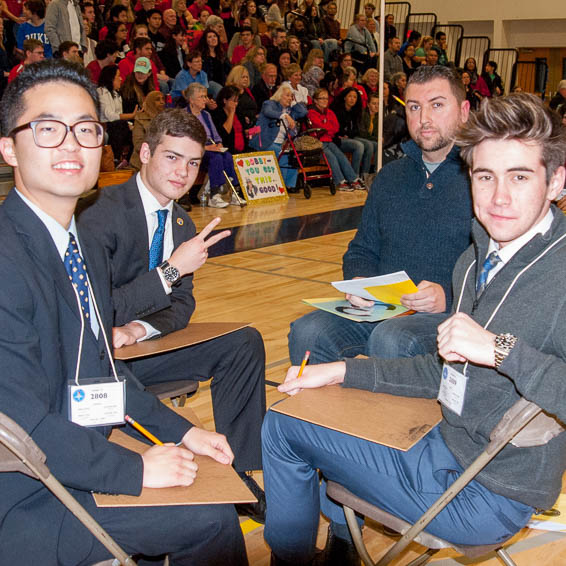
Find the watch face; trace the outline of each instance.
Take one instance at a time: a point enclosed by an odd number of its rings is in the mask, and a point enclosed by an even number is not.
[[[168,282],[174,283],[175,282],[180,278],[180,274],[179,272],[175,267],[168,265],[167,267],[163,268],[163,274],[165,278]]]

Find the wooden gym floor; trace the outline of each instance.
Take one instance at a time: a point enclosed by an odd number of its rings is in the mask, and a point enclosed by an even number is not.
[[[362,192],[329,194],[328,189],[316,188],[308,201],[301,195],[291,195],[286,203],[240,208],[232,206],[222,209],[194,207],[190,214],[199,231],[216,215],[222,218],[221,229],[234,228],[234,235],[230,244],[215,256],[213,250],[207,263],[195,275],[195,293],[197,305],[193,321],[248,321],[260,331],[264,339],[267,357],[266,381],[273,383],[282,382],[288,365],[287,335],[290,322],[311,310],[300,299],[337,295],[328,282],[342,278],[341,260],[348,243],[352,239],[366,195]],[[563,566],[566,562],[566,535],[525,529],[513,539],[510,553],[519,566]],[[252,566],[268,566],[270,551],[263,539],[263,526],[242,518],[249,561]],[[196,413],[206,427],[213,428],[209,381],[205,382],[188,404]],[[456,558],[456,554],[450,551],[441,551],[430,562],[435,565],[480,564],[484,566],[500,566],[501,562],[493,556],[474,562]],[[370,525],[363,530],[373,557],[380,556],[391,543],[391,539],[380,533],[376,525]],[[422,547],[413,543],[394,564],[406,564],[420,554]],[[268,406],[283,397],[269,382],[266,386]],[[322,518],[317,546],[324,547],[327,523]],[[258,474],[257,479],[261,483],[263,478]]]

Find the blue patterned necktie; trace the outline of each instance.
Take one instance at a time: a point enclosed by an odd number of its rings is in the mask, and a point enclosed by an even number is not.
[[[165,226],[168,210],[164,209],[157,210],[158,222],[158,226],[154,234],[149,251],[149,269],[150,271],[162,263],[163,253],[163,249]]]
[[[64,257],[64,265],[68,274],[69,278],[77,292],[79,296],[82,312],[86,320],[90,320],[90,316],[87,273],[86,265],[80,254],[78,246],[74,235],[69,232],[69,244]]]
[[[491,270],[502,260],[498,255],[497,251],[492,251],[488,256],[484,262],[478,279],[477,286],[477,298],[481,295],[485,289],[487,285],[488,275]]]

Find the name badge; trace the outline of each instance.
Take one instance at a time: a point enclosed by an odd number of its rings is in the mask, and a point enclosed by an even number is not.
[[[118,376],[118,381],[113,378],[84,378],[78,386],[75,381],[70,380],[68,384],[68,395],[69,417],[72,422],[81,426],[88,427],[106,426],[124,424],[126,396],[125,381],[124,376]]]
[[[437,398],[444,406],[460,416],[462,412],[464,403],[468,377],[448,365],[443,364],[442,375],[439,392]]]

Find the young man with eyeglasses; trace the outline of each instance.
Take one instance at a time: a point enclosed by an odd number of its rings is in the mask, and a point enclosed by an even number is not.
[[[3,330],[0,340],[0,410],[21,425],[45,454],[52,473],[128,553],[158,556],[169,552],[171,565],[247,564],[243,539],[232,505],[119,508],[97,508],[90,492],[138,495],[143,487],[187,486],[193,483],[198,471],[192,453],[206,454],[229,466],[234,456],[224,436],[195,427],[140,388],[126,367],[117,365],[117,373],[110,361],[113,311],[110,295],[109,269],[102,248],[92,236],[77,229],[73,215],[78,198],[96,184],[104,136],[95,87],[80,67],[61,61],[46,61],[26,68],[7,88],[3,98],[1,151],[6,162],[14,168],[15,186],[0,209],[0,319]],[[109,552],[38,482],[18,473],[0,473],[0,520],[2,527],[0,554],[5,564],[90,564],[109,558]],[[167,445],[151,447],[141,456],[106,441],[112,425],[123,420],[124,412],[137,419]],[[74,408],[85,399],[78,389],[91,387],[87,378],[96,378],[113,396],[118,375],[126,377],[124,399],[119,395],[113,409],[105,404],[103,412],[77,413]],[[116,419],[107,420],[105,410],[112,409]],[[203,154],[198,150],[188,159],[199,160]]]
[[[44,46],[41,41],[31,38],[25,40],[23,43],[23,49],[25,56],[24,61],[13,67],[10,72],[8,78],[8,83],[12,82],[18,74],[22,72],[25,66],[43,60],[45,55],[44,50]]]

